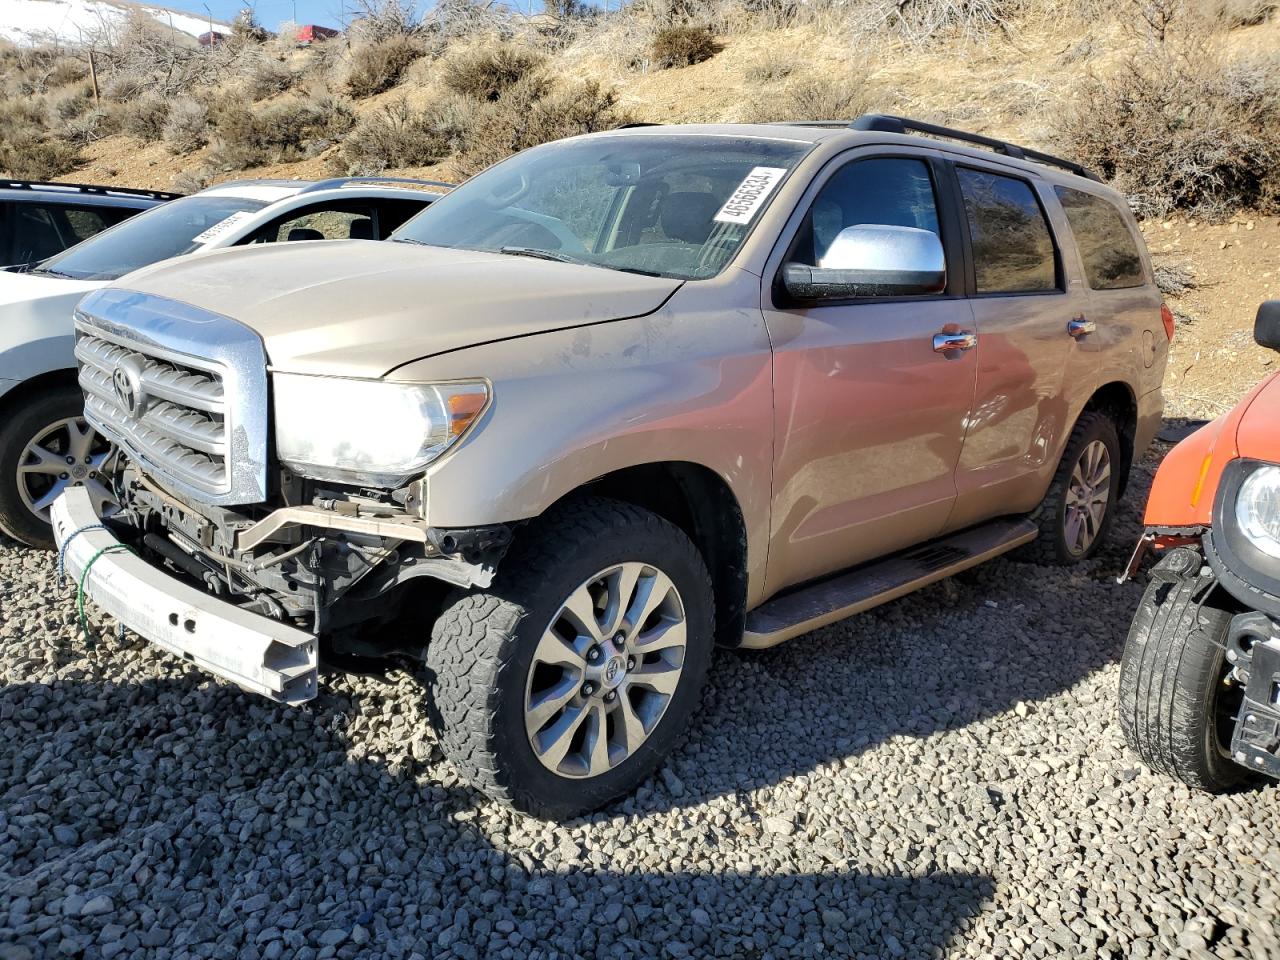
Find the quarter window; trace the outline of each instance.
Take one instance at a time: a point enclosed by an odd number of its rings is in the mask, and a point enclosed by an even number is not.
[[[798,237],[790,261],[811,266],[822,266],[825,255],[841,231],[852,226],[899,226],[928,231],[941,239],[933,180],[927,162],[910,158],[876,158],[851,162],[832,176],[815,199]]]
[[[1141,286],[1146,282],[1140,254],[1132,233],[1120,212],[1110,201],[1084,191],[1058,186],[1055,191],[1067,217],[1084,265],[1087,282],[1092,290],[1120,289]]]
[[[971,237],[977,293],[1030,293],[1058,289],[1058,272],[1056,252],[1048,223],[1030,185],[1022,180],[967,168],[956,168]]]

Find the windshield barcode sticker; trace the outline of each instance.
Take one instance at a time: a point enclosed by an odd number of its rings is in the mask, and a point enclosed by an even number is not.
[[[722,223],[741,224],[748,224],[787,171],[783,168],[763,167],[754,167],[714,217],[714,221]]]
[[[253,211],[237,211],[224,219],[214,224],[199,234],[192,238],[192,242],[198,244],[205,244],[217,238],[244,220],[253,216]]]

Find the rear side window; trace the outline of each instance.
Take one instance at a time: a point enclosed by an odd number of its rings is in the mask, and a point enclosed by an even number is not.
[[[1032,293],[1058,289],[1057,256],[1051,232],[1039,203],[1030,185],[1025,181],[968,168],[957,169],[972,245],[977,293]]]
[[[1066,215],[1082,259],[1089,288],[1096,290],[1122,289],[1141,286],[1146,282],[1139,250],[1132,233],[1121,213],[1109,201],[1089,193],[1057,185],[1055,191]]]
[[[62,205],[60,209],[65,218],[69,232],[73,243],[78,243],[140,211],[132,208],[101,206],[81,207]]]

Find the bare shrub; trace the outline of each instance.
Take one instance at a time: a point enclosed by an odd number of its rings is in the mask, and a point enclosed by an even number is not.
[[[148,16],[140,11],[131,13],[109,29],[100,40],[102,89],[106,99],[126,101],[146,93],[170,97],[183,92],[195,84],[208,82],[231,52],[225,49],[226,45],[210,48],[191,47],[177,43]]]
[[[1184,262],[1164,261],[1153,264],[1155,282],[1161,294],[1168,296],[1180,296],[1199,286],[1194,273],[1188,264]]]
[[[855,14],[855,27],[869,33],[892,32],[910,43],[923,44],[931,42],[945,35],[961,35],[975,40],[984,37],[993,31],[1005,29],[1011,19],[1026,5],[1025,0],[871,0]]]
[[[170,102],[167,98],[154,94],[145,94],[115,106],[116,123],[121,132],[148,143],[161,139],[168,116]]]
[[[865,81],[848,80],[834,81],[807,78],[791,82],[780,92],[772,92],[747,104],[742,120],[746,122],[778,122],[812,120],[834,120],[849,121],[869,111],[872,104],[872,91]]]
[[[442,77],[444,84],[452,91],[481,101],[494,102],[515,85],[527,79],[545,60],[537,52],[509,43],[485,47],[475,47],[457,54],[445,62]]]
[[[198,192],[210,186],[215,178],[217,171],[210,166],[206,165],[201,167],[181,172],[173,177],[173,188],[177,193],[190,194]]]
[[[461,149],[470,130],[475,104],[455,95],[432,104],[422,111],[415,111],[402,99],[364,117],[343,142],[341,154],[342,171],[349,175],[375,175],[391,168],[423,166],[438,162]]]
[[[347,66],[346,89],[352,97],[365,98],[382,92],[396,85],[408,67],[425,53],[422,43],[412,35],[394,34],[380,39],[360,43],[351,49],[349,62]]]
[[[652,41],[650,50],[652,63],[660,69],[688,66],[708,60],[721,51],[722,47],[709,27],[693,25],[666,26],[658,30]]]
[[[1219,218],[1240,207],[1280,208],[1280,59],[1222,65],[1218,59],[1199,49],[1188,53],[1161,57],[1133,56],[1111,75],[1087,81],[1058,121],[1057,140],[1065,143],[1071,156],[1092,168],[1126,192],[1138,214],[1159,216],[1179,207],[1210,218]]]
[[[63,140],[77,147],[82,147],[115,132],[114,119],[107,111],[99,109],[91,109],[83,113],[56,121],[51,128],[51,133],[54,138]]]
[[[348,31],[354,43],[375,43],[394,37],[412,36],[420,30],[415,4],[408,0],[357,0],[357,13]]]
[[[172,102],[167,119],[162,131],[162,137],[170,153],[177,155],[190,153],[204,146],[208,141],[210,129],[210,119],[207,106],[191,97],[181,97]]]
[[[629,121],[630,117],[618,108],[616,93],[593,81],[584,81],[544,94],[538,84],[523,82],[512,88],[497,101],[483,106],[478,112],[464,151],[454,163],[461,175],[469,175],[487,167],[511,154],[548,141],[579,134],[614,128]]]
[[[251,53],[243,57],[237,71],[250,98],[256,101],[270,97],[290,89],[298,78],[296,72],[281,59],[263,52],[259,49],[254,49]]]

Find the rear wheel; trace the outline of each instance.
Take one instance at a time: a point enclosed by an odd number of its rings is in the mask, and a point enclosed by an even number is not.
[[[1151,578],[1129,632],[1122,659],[1119,695],[1119,718],[1128,743],[1152,770],[1177,778],[1197,789],[1221,793],[1250,778],[1249,773],[1230,758],[1230,739],[1244,690],[1229,679],[1224,647],[1232,615],[1207,603],[1215,581],[1204,567],[1201,555],[1190,548],[1173,549],[1152,569]]]
[[[1116,427],[1107,415],[1098,411],[1086,411],[1078,420],[1067,443],[1062,459],[1044,499],[1031,517],[1040,530],[1039,536],[1017,553],[1021,558],[1041,563],[1066,565],[1081,562],[1092,556],[1102,544],[1111,526],[1119,498],[1121,459],[1121,450]]]
[[[473,786],[525,813],[560,819],[588,812],[630,791],[654,770],[677,741],[697,703],[712,649],[713,607],[710,580],[698,551],[678,528],[647,511],[615,501],[591,498],[557,509],[524,529],[491,588],[456,595],[436,621],[427,653],[431,710],[444,752]]]
[[[19,408],[10,411],[0,430],[0,531],[30,546],[53,548],[50,510],[53,502],[62,491],[73,486],[87,486],[101,511],[113,501],[100,473],[110,445],[89,426],[83,418],[83,396],[77,387],[67,386],[46,390],[24,400]]]

